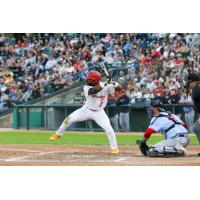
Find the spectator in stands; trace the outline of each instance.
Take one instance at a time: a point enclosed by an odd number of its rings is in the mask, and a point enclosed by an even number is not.
[[[148,80],[147,78],[147,87],[152,93],[154,89],[156,89],[157,86],[156,85],[155,81],[153,81],[153,77],[152,76],[149,76]]]
[[[7,95],[4,93],[0,92],[0,113],[2,113],[8,110],[8,104],[7,103],[8,99],[8,95]]]
[[[189,131],[191,132],[193,131],[194,117],[194,112],[193,107],[183,107],[185,121],[187,125]],[[180,98],[179,103],[180,104],[192,104],[192,99],[189,93],[188,96],[186,92],[183,92]]]
[[[32,93],[31,94],[31,98],[34,99],[41,97],[40,89],[40,85],[38,84],[33,84]]]
[[[57,62],[54,57],[55,56],[51,55],[49,60],[46,62],[45,66],[45,70],[49,71],[52,70],[53,67],[56,66]]]
[[[32,91],[32,86],[31,84],[28,88],[28,89],[23,95],[20,99],[21,104],[22,103],[26,103],[32,98],[34,97],[32,97],[33,89]]]
[[[134,87],[133,83],[129,83],[127,84],[126,95],[131,99],[132,94]]]
[[[148,88],[144,87],[142,94],[142,98],[146,101],[144,102],[149,102],[149,100],[154,98],[154,95],[153,94]]]
[[[178,104],[180,99],[180,96],[175,89],[174,89],[170,90],[170,92],[168,102],[170,104]],[[175,109],[175,114],[179,116],[180,118],[181,116],[181,108],[179,107],[175,107],[174,111]]]
[[[108,115],[113,128],[115,131],[119,131],[119,119],[118,108],[116,106],[117,100],[119,96],[119,90],[116,89],[115,93],[111,95],[109,95],[107,105],[111,107],[108,108]]]
[[[179,102],[180,98],[180,97],[177,93],[175,89],[171,89],[170,92],[168,103],[171,104],[177,104]]]
[[[150,92],[155,94],[162,84],[164,90],[177,90],[182,87],[182,74],[186,74],[190,71],[200,71],[200,51],[199,47],[200,41],[200,34],[194,34],[190,33],[182,34],[127,34],[114,33],[110,34],[76,34],[72,35],[65,33],[54,34],[23,34],[23,38],[19,40],[14,37],[7,36],[3,34],[0,35],[0,66],[1,90],[5,90],[6,84],[17,85],[20,81],[21,87],[16,89],[17,98],[16,103],[21,103],[20,99],[27,91],[30,85],[40,82],[40,87],[38,87],[38,96],[46,95],[58,89],[71,87],[73,83],[84,80],[88,70],[95,68],[99,59],[103,60],[109,69],[113,71],[114,79],[121,79],[121,88],[127,88],[130,80],[138,87],[138,92],[144,93],[144,87],[148,88]],[[53,74],[58,74],[62,75],[57,81],[55,86],[53,82],[54,79]],[[14,98],[13,96],[8,94],[9,98]],[[24,81],[30,78],[27,84]],[[163,96],[168,94],[163,92]],[[156,84],[153,80],[157,80]],[[145,93],[142,98],[147,95]]]
[[[137,86],[134,86],[133,91],[131,94],[131,104],[133,104],[139,102],[142,98],[142,93]]]
[[[0,94],[0,113],[4,112],[4,101],[1,91]]]
[[[43,73],[43,68],[40,67],[42,66],[38,63],[36,63],[32,69],[30,70],[32,70],[31,74],[33,74],[33,79],[35,80],[39,79],[40,74]]]
[[[116,103],[117,106],[123,105],[123,107],[120,107],[118,108],[119,112],[119,122],[120,126],[123,131],[129,131],[129,107],[128,105],[130,101],[130,98],[126,95],[126,91],[127,90],[123,89],[121,90],[121,94]]]

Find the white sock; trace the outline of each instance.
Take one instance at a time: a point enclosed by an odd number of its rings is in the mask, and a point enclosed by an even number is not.
[[[69,117],[65,118],[65,119],[62,124],[56,132],[57,135],[62,136],[63,136],[64,132],[67,128],[69,126],[68,119],[69,121]]]

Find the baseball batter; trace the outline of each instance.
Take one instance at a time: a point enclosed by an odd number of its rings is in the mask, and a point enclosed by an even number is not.
[[[186,152],[185,148],[189,143],[188,131],[185,126],[184,122],[181,121],[180,118],[173,114],[165,111],[163,108],[162,102],[158,99],[153,99],[151,102],[151,109],[153,117],[150,122],[150,125],[144,134],[144,138],[142,141],[138,141],[139,146],[140,144],[140,149],[142,153],[146,156],[155,157],[165,157],[184,156]],[[164,134],[165,138],[166,139],[160,142],[149,148],[146,144],[146,142],[152,134],[158,132],[160,132]]]
[[[103,82],[100,82],[102,77],[100,73],[96,71],[90,71],[87,75],[86,79],[86,83],[87,83],[84,87],[84,94],[86,98],[86,102],[84,106],[70,114],[63,122],[59,129],[49,138],[52,141],[54,141],[61,137],[64,133],[65,129],[71,125],[74,122],[89,120],[94,120],[106,133],[107,134],[110,145],[112,155],[113,154],[118,154],[119,152],[117,143],[115,133],[110,123],[109,119],[104,110],[105,107],[107,103],[108,96],[109,94],[113,94],[115,91],[115,87],[117,87],[117,83],[112,82],[108,84],[104,84]]]

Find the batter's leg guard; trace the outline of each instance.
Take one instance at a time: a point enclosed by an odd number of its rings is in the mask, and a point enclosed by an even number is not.
[[[56,135],[61,136],[64,134],[65,129],[67,129],[71,124],[71,122],[69,122],[70,117],[68,117],[70,116],[66,117],[62,124],[56,132]]]
[[[67,125],[68,125],[69,117],[70,116],[66,117],[64,121],[62,122]]]

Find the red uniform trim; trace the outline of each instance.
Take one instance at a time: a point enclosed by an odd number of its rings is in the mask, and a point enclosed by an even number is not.
[[[183,127],[187,129],[188,128],[186,122],[185,124],[184,122]]]
[[[149,128],[145,131],[144,136],[145,137],[143,138],[148,139],[151,135],[152,134],[157,132],[151,128]]]

